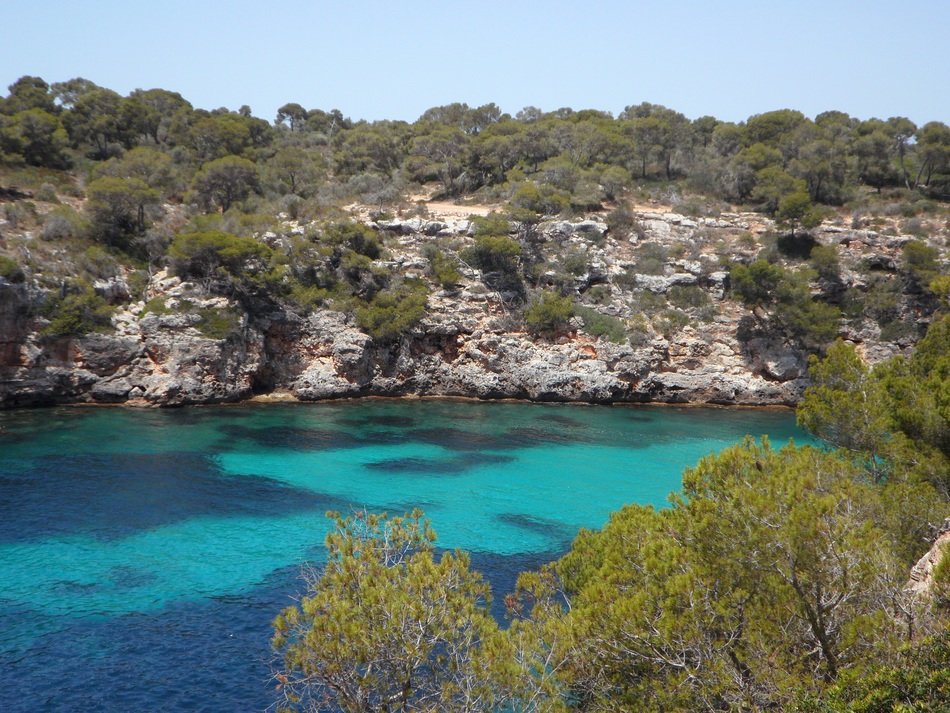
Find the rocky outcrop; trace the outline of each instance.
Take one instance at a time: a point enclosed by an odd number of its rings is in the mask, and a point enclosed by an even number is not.
[[[343,313],[327,310],[301,315],[272,305],[252,308],[161,272],[152,277],[145,301],[129,303],[129,286],[121,277],[98,281],[94,291],[118,308],[113,318],[114,333],[55,340],[39,336],[43,321],[33,313],[40,292],[0,279],[0,407],[76,402],[170,405],[233,401],[272,391],[306,401],[369,395],[419,395],[527,399],[545,401],[706,403],[756,405],[796,403],[807,383],[804,353],[754,330],[739,336],[749,312],[727,298],[728,276],[713,248],[728,242],[733,255],[749,261],[756,253],[737,237],[761,230],[762,217],[743,213],[695,219],[673,213],[640,212],[636,232],[614,235],[601,219],[542,222],[521,238],[535,250],[582,256],[587,266],[570,278],[579,297],[598,286],[598,312],[621,321],[643,319],[636,305],[668,298],[687,288],[703,292],[708,309],[682,307],[689,320],[664,329],[648,324],[627,343],[619,344],[587,335],[579,319],[555,335],[532,336],[507,312],[503,299],[481,283],[478,271],[460,263],[465,278],[459,288],[430,293],[425,318],[395,342],[377,343]],[[471,243],[473,227],[469,220],[408,218],[369,223],[389,236],[386,269],[409,276],[424,276],[427,265],[422,247],[432,240],[447,239],[459,248]],[[848,267],[860,260],[887,272],[906,239],[828,225],[815,233],[819,243],[837,245],[851,261],[842,261],[841,287],[860,285],[864,275]],[[911,345],[883,340],[873,321],[847,327],[844,335],[859,343],[874,361]],[[661,271],[638,272],[637,247],[648,241],[670,251]],[[223,335],[203,330],[201,314],[211,311],[236,316],[231,329]],[[300,224],[288,221],[284,233],[270,231],[260,238],[272,245],[305,232]],[[564,279],[553,272],[540,280]]]
[[[934,572],[938,565],[950,550],[950,519],[946,519],[938,531],[937,536],[928,552],[921,557],[911,570],[910,577],[906,587],[908,591],[918,595],[928,595],[934,589]]]

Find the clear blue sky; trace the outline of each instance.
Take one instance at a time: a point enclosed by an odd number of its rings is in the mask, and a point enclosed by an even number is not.
[[[919,123],[934,119],[950,123],[950,1],[814,0],[537,0],[431,0],[267,1],[5,0],[0,9],[0,85],[5,87],[24,74],[38,75],[50,82],[81,76],[125,94],[136,88],[158,87],[177,91],[199,108],[251,106],[255,115],[272,121],[278,106],[293,100],[308,108],[339,109],[351,118],[415,120],[428,107],[459,101],[474,105],[493,101],[512,114],[528,104],[549,110],[564,106],[618,111],[642,101],[664,104],[693,118],[707,113],[734,122],[767,110],[790,107],[812,116],[833,108],[862,118],[904,115]]]

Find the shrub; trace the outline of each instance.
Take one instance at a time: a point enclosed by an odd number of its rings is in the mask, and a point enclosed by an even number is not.
[[[266,261],[270,256],[272,251],[265,245],[251,238],[244,238],[220,231],[199,232],[178,234],[173,240],[168,251],[174,272],[181,277],[213,277],[220,269],[235,276],[241,275],[251,260]]]
[[[61,206],[54,209],[46,216],[42,230],[41,237],[45,240],[62,240],[79,237],[87,230],[87,225],[83,218],[74,210],[67,206]]]
[[[532,182],[525,182],[518,187],[510,200],[511,214],[516,220],[531,221],[545,215],[557,215],[564,211],[570,204],[570,195],[548,184],[539,185]]]
[[[554,331],[565,326],[574,314],[574,307],[570,298],[550,291],[543,291],[525,310],[524,319],[529,331],[535,334]]]
[[[661,315],[654,320],[654,327],[668,339],[690,323],[690,318],[686,313],[676,309],[670,309],[662,311]]]
[[[205,308],[198,311],[200,319],[195,325],[196,329],[203,335],[211,339],[219,340],[226,339],[238,331],[241,325],[241,314],[232,308]]]
[[[111,326],[112,307],[89,287],[84,287],[80,292],[67,294],[65,297],[52,300],[48,303],[46,311],[50,318],[49,324],[41,331],[42,336],[53,337],[78,336],[90,333],[108,331]]]
[[[382,253],[382,246],[375,232],[370,228],[362,224],[352,221],[345,221],[330,224],[323,229],[322,241],[333,246],[341,246],[374,260],[379,258]]]
[[[43,183],[34,194],[34,196],[37,200],[56,203],[58,200],[55,186],[49,183]]]
[[[623,321],[613,316],[604,314],[588,307],[576,307],[575,312],[583,321],[585,331],[593,337],[604,337],[615,343],[622,343],[626,337],[626,329]]]
[[[476,237],[487,236],[505,236],[509,234],[510,230],[510,224],[508,218],[502,214],[494,211],[485,216],[473,216],[472,221],[475,231]]]
[[[506,236],[494,235],[484,235],[476,237],[474,246],[465,249],[462,254],[463,259],[484,271],[515,272],[517,268],[517,259],[521,254],[521,247],[518,242]]]
[[[811,266],[817,273],[820,278],[827,280],[836,280],[839,278],[840,268],[837,249],[831,245],[815,245],[811,250],[809,258]]]
[[[462,280],[462,275],[457,268],[454,261],[432,244],[428,244],[423,247],[422,253],[429,261],[429,271],[434,280],[440,284],[443,288],[451,288],[459,284]]]
[[[640,274],[657,275],[662,275],[665,271],[665,264],[668,257],[668,252],[663,246],[657,243],[648,242],[640,245],[636,252],[637,261],[636,266],[636,272]]]
[[[709,304],[709,297],[705,290],[697,286],[689,286],[675,285],[668,290],[667,295],[669,302],[675,306],[682,309],[695,308],[703,308]]]
[[[937,260],[939,253],[936,249],[919,240],[912,240],[905,244],[903,250],[903,268],[911,283],[919,289],[926,290],[932,280],[939,275],[939,267]]]
[[[378,292],[368,304],[356,309],[357,324],[377,341],[384,342],[392,341],[406,332],[425,316],[425,308],[428,292],[423,284],[416,280],[406,280],[400,287]]]
[[[608,232],[615,237],[621,238],[633,235],[641,240],[646,237],[646,232],[643,226],[636,218],[632,211],[624,205],[620,205],[607,214],[606,220],[608,227]]]
[[[0,255],[0,277],[4,278],[8,281],[14,283],[19,283],[24,281],[25,277],[24,272],[16,262],[9,257]]]

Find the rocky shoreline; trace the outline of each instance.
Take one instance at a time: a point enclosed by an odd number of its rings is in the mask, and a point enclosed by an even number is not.
[[[677,284],[704,290],[716,312],[701,319],[687,310],[690,322],[666,334],[649,327],[636,342],[617,343],[588,335],[577,318],[556,335],[534,336],[509,315],[504,303],[471,270],[457,287],[430,292],[425,317],[395,342],[377,343],[347,314],[326,309],[304,314],[275,306],[250,311],[238,301],[162,271],[152,275],[142,300],[134,301],[120,276],[96,284],[96,290],[116,304],[112,333],[53,339],[41,336],[42,320],[33,308],[41,292],[27,280],[17,285],[0,279],[0,408],[82,403],[158,406],[233,402],[278,393],[302,402],[370,396],[393,397],[418,396],[511,399],[545,402],[702,404],[742,406],[795,405],[807,385],[807,354],[779,338],[755,332],[740,335],[750,311],[726,297],[728,273],[722,271],[711,245],[739,260],[752,260],[759,247],[743,236],[764,234],[772,227],[758,215],[732,214],[709,219],[640,211],[637,234],[612,236],[602,220],[548,221],[524,239],[555,254],[570,251],[583,255],[587,273],[577,276],[578,285],[605,285],[600,311],[623,320],[633,317],[638,293],[662,297]],[[874,263],[884,274],[896,273],[901,246],[912,238],[826,225],[815,232],[817,244],[835,245],[842,257],[841,289],[862,284],[855,265]],[[450,238],[463,246],[473,235],[469,221],[411,219],[371,225],[388,235],[388,267],[408,275],[424,275],[427,263],[420,248],[434,237]],[[859,344],[871,362],[911,348],[914,340],[887,341],[869,318],[842,325],[841,336]],[[672,249],[660,275],[635,273],[632,252],[646,241]],[[226,338],[211,338],[199,330],[197,310],[231,310],[238,320]],[[266,232],[259,239],[273,245],[304,229],[285,219],[282,232]]]

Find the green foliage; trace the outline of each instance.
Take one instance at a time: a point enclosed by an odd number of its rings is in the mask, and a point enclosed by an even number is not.
[[[834,445],[855,452],[874,477],[880,480],[888,477],[929,482],[946,497],[950,494],[950,383],[950,317],[943,316],[935,320],[910,359],[898,357],[870,371],[851,347],[839,342],[832,346],[824,360],[813,359],[810,369],[813,385],[806,391],[799,409],[800,423]]]
[[[903,646],[896,660],[875,665],[868,671],[847,672],[831,690],[826,699],[818,703],[806,703],[801,709],[818,713],[939,713],[950,710],[950,630],[945,630],[920,642]]]
[[[666,248],[657,243],[649,242],[639,244],[636,250],[636,272],[640,274],[655,275],[662,275],[665,271],[665,264],[669,256]]]
[[[785,276],[785,272],[780,266],[771,264],[763,260],[757,260],[749,265],[745,265],[738,263],[733,264],[730,270],[730,282],[733,293],[738,296],[743,303],[750,306],[761,306],[771,303]]]
[[[501,697],[488,680],[485,651],[490,651],[500,632],[488,609],[490,590],[479,575],[470,571],[468,555],[458,552],[434,553],[435,534],[418,510],[401,518],[360,512],[345,519],[332,512],[337,526],[326,538],[327,563],[321,574],[310,577],[307,593],[298,604],[285,609],[275,620],[273,644],[283,659],[283,670],[276,676],[288,710],[310,710],[327,705],[345,711],[386,710],[443,710],[492,711]]]
[[[527,182],[521,184],[514,192],[509,202],[511,216],[516,220],[534,222],[543,216],[560,214],[570,205],[570,195],[548,184],[537,184],[533,182]]]
[[[87,195],[89,199],[86,209],[90,222],[90,231],[93,237],[102,241],[108,245],[124,249],[130,249],[133,237],[144,234],[147,224],[147,209],[159,205],[160,195],[139,178],[102,177],[93,181],[87,187]]]
[[[87,232],[88,225],[81,215],[69,206],[58,206],[48,213],[43,224],[41,235],[44,240],[65,240],[79,237]]]
[[[211,339],[218,340],[226,339],[237,332],[241,326],[242,318],[240,313],[230,308],[205,308],[197,311],[200,319],[194,326],[202,335]]]
[[[15,283],[23,282],[25,278],[24,272],[16,261],[4,255],[0,255],[0,276],[10,282]]]
[[[626,326],[623,321],[615,317],[603,313],[589,307],[579,306],[574,311],[583,321],[585,331],[593,337],[603,337],[614,343],[623,343],[626,339]]]
[[[446,255],[433,244],[428,244],[423,247],[422,253],[429,261],[429,271],[434,280],[440,284],[444,289],[450,289],[456,286],[462,281],[463,277],[456,266],[456,261]]]
[[[345,221],[333,223],[323,228],[322,241],[333,246],[341,246],[349,249],[372,260],[378,259],[382,253],[382,247],[375,232],[370,228],[354,221]]]
[[[229,155],[205,163],[195,176],[193,183],[194,191],[205,210],[209,210],[213,206],[218,206],[223,214],[235,203],[245,200],[251,192],[259,190],[259,183],[257,167],[253,162],[239,156]]]
[[[81,286],[78,292],[71,292],[62,297],[56,297],[48,303],[45,311],[49,318],[49,323],[40,331],[43,336],[55,338],[61,337],[80,336],[95,332],[105,332],[111,330],[111,316],[114,309],[88,286]]]
[[[261,268],[271,255],[271,250],[264,244],[254,239],[235,236],[221,231],[207,231],[178,234],[173,240],[169,248],[168,255],[175,273],[183,277],[210,278],[222,271],[233,276],[240,276],[255,266]]]
[[[763,260],[758,260],[748,265],[734,264],[730,271],[732,291],[742,302],[751,307],[769,309],[772,326],[786,335],[799,341],[808,348],[820,349],[836,337],[841,314],[838,307],[812,299],[808,282],[812,274],[803,271],[793,272]]]
[[[835,281],[839,279],[840,268],[837,248],[832,245],[816,245],[811,250],[809,256],[810,264],[820,278],[827,280]]]
[[[406,280],[401,286],[377,292],[369,303],[356,309],[357,324],[377,341],[382,342],[393,341],[411,329],[425,314],[425,308],[428,292],[424,285],[420,281]]]
[[[559,632],[571,631],[563,676],[572,691],[594,710],[704,710],[710,700],[723,710],[784,709],[805,688],[818,692],[842,671],[863,666],[867,653],[894,634],[894,625],[884,611],[903,583],[884,530],[876,523],[881,506],[873,487],[859,483],[859,472],[844,458],[809,448],[786,447],[780,451],[748,440],[685,471],[683,489],[667,511],[632,505],[614,514],[601,533],[581,532],[568,555],[548,570],[571,601]],[[836,553],[848,551],[847,566]]]
[[[511,232],[511,227],[508,218],[504,215],[494,211],[485,216],[473,216],[472,221],[475,231],[475,237],[489,237],[506,236]]]
[[[940,275],[938,262],[939,252],[934,248],[921,241],[913,240],[905,244],[903,250],[903,268],[912,284],[918,289],[927,290],[931,282]]]
[[[667,298],[671,304],[681,309],[701,309],[707,307],[710,303],[709,295],[705,290],[698,286],[692,285],[688,286],[678,285],[674,285],[667,292]]]
[[[554,332],[565,327],[574,314],[574,307],[571,298],[548,291],[542,291],[538,297],[531,302],[525,311],[524,317],[525,323],[530,331],[535,334]]]
[[[474,247],[464,249],[462,256],[463,260],[486,272],[496,271],[510,273],[517,271],[517,258],[522,254],[521,245],[516,241],[504,235],[489,235],[476,236]]]

